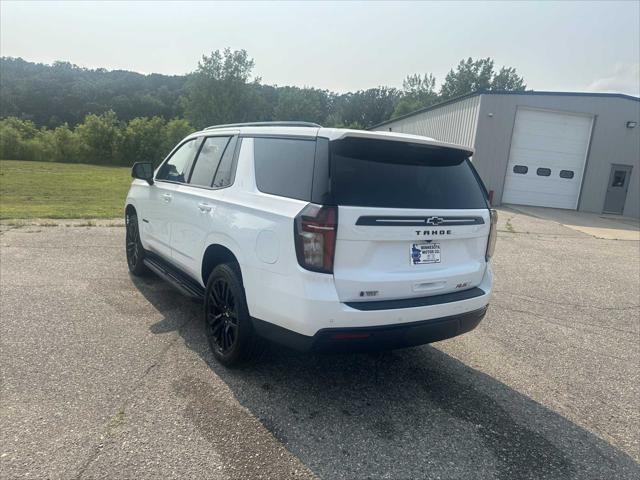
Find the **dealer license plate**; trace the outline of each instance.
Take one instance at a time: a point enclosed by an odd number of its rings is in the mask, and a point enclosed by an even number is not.
[[[427,242],[423,243],[411,243],[410,254],[411,264],[415,265],[422,264],[441,263],[441,248],[439,243],[435,242]]]

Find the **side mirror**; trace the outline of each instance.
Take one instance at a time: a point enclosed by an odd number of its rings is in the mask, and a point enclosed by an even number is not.
[[[133,164],[131,176],[134,178],[144,180],[150,185],[153,185],[154,182],[153,177],[154,170],[153,169],[153,164],[150,162],[137,162]]]

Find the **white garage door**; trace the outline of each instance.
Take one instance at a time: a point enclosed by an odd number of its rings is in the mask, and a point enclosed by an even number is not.
[[[516,116],[502,202],[509,203],[571,209],[576,209],[577,205],[591,132],[592,116],[578,115],[540,110],[519,108]]]

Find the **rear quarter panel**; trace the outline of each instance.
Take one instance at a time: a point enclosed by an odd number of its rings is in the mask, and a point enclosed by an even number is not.
[[[207,238],[203,252],[209,245],[216,244],[224,246],[233,252],[240,265],[250,313],[260,312],[261,306],[269,302],[262,287],[265,282],[273,282],[279,279],[295,283],[295,274],[299,268],[296,257],[293,233],[293,219],[309,202],[262,193],[256,187],[253,159],[253,139],[244,137],[241,147],[234,184],[228,188],[218,206],[218,215],[219,223]]]

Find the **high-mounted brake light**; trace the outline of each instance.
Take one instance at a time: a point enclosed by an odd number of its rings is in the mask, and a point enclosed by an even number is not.
[[[338,212],[336,206],[324,206],[310,203],[297,215],[294,221],[294,235],[297,259],[300,266],[308,270],[325,273],[333,273],[333,264],[334,260]]]
[[[494,253],[497,235],[497,224],[498,214],[495,209],[490,209],[490,231],[488,239],[485,257],[486,261],[490,260]]]

